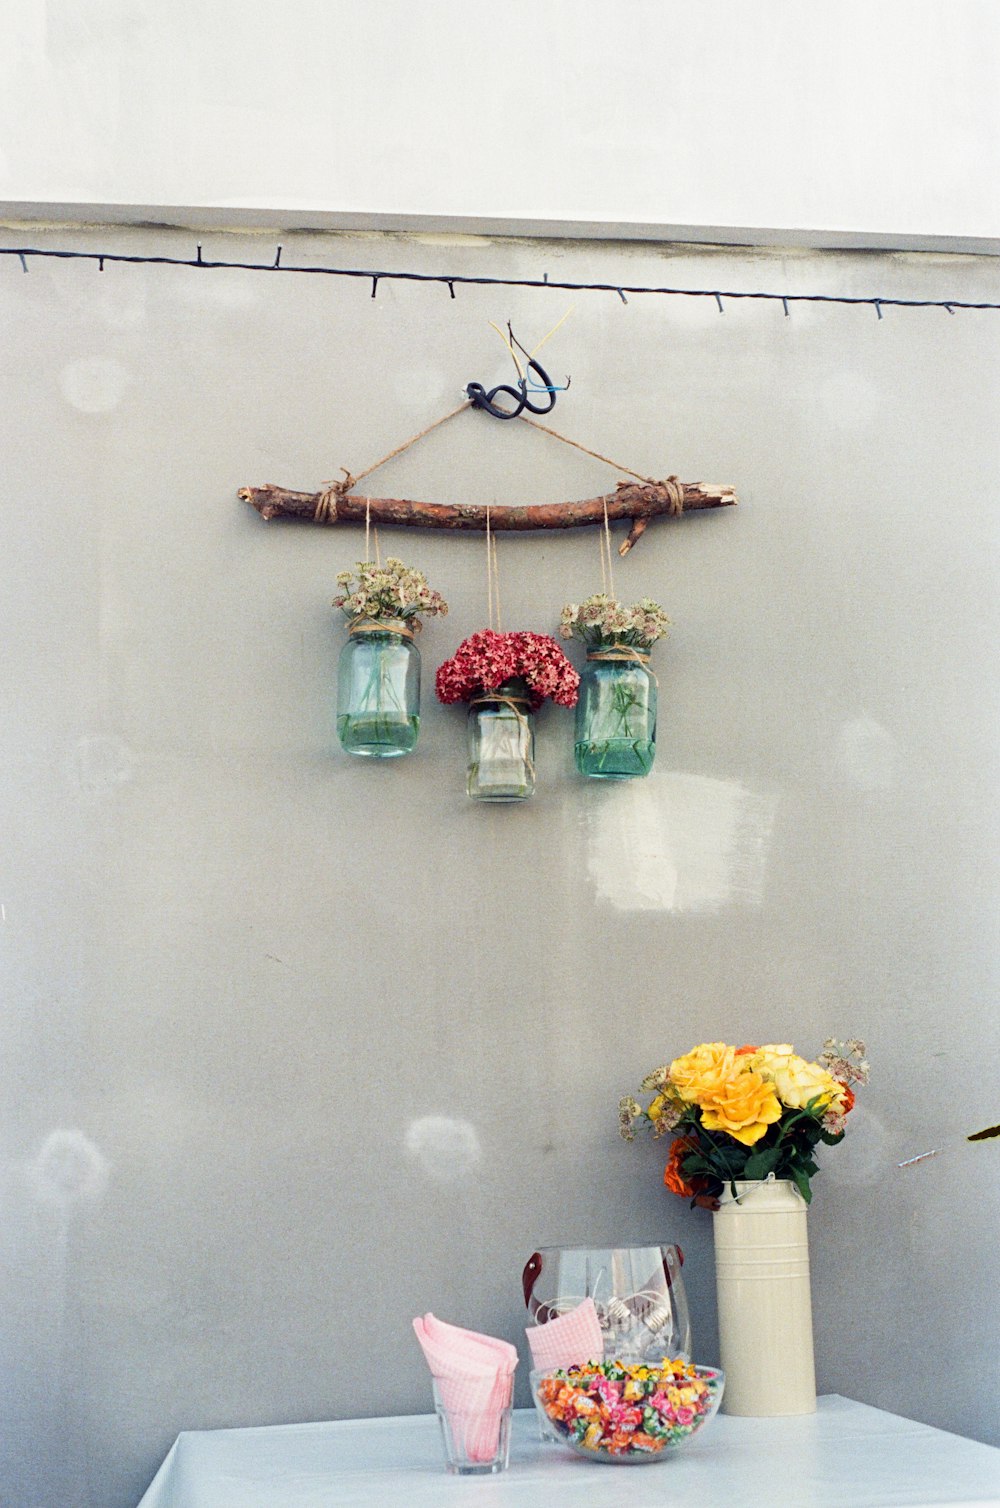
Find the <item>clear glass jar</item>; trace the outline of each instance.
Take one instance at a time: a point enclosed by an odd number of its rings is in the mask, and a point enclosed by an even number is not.
[[[495,694],[482,696],[470,702],[468,717],[468,745],[469,757],[467,792],[471,799],[486,801],[512,801],[526,799],[534,793],[535,783],[534,744],[534,718],[527,697],[502,685]]]
[[[656,679],[645,663],[648,657],[640,652],[610,648],[591,652],[582,673],[576,712],[575,737],[575,762],[579,773],[593,778],[622,780],[648,775],[654,761],[657,701]]]
[[[417,741],[419,726],[420,658],[410,629],[403,620],[367,621],[352,623],[349,638],[340,655],[338,678],[337,731],[343,748],[351,754],[380,758],[397,757],[411,752]]]

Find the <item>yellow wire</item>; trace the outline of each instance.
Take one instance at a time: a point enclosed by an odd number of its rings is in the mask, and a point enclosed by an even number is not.
[[[499,326],[490,320],[490,325],[500,337],[510,354],[514,362],[520,380],[524,381],[524,373],[517,354],[513,345],[507,335],[501,330]]]
[[[534,348],[529,355],[533,358],[549,339],[556,332],[575,310],[575,306],[571,305],[557,323],[539,343]]]

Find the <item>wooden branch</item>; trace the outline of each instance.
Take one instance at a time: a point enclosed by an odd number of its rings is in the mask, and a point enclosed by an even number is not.
[[[401,499],[367,497],[337,492],[311,493],[292,491],[270,483],[260,487],[242,487],[237,495],[257,510],[265,521],[280,517],[301,519],[324,524],[364,524],[368,516],[372,525],[479,531],[486,529],[486,507],[464,504],[448,505]],[[624,557],[655,517],[677,515],[675,488],[665,485],[620,482],[614,494],[577,502],[521,506],[490,506],[490,528],[497,531],[522,531],[603,525],[606,510],[609,521],[630,520],[630,533],[618,550]],[[733,487],[698,483],[679,484],[685,512],[735,505],[737,500]]]

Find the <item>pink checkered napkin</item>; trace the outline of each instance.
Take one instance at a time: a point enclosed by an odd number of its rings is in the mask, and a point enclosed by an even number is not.
[[[541,1325],[527,1328],[526,1332],[535,1370],[552,1370],[604,1359],[604,1342],[593,1298],[588,1297],[575,1308]]]
[[[514,1370],[517,1364],[517,1351],[508,1342],[450,1325],[429,1313],[413,1320],[414,1329],[432,1374],[438,1382],[442,1403],[450,1418],[453,1433],[464,1446],[468,1459],[475,1461],[491,1460],[497,1451],[503,1412],[511,1403]]]

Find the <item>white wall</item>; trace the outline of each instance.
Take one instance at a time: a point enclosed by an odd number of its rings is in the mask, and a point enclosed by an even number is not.
[[[824,1151],[811,1218],[819,1386],[996,1442],[998,1144],[963,1140],[996,1116],[997,544],[997,315],[735,305],[584,295],[546,352],[574,382],[553,416],[558,428],[644,472],[735,484],[740,507],[653,526],[615,573],[619,593],[663,600],[676,626],[655,654],[661,709],[657,766],[648,780],[607,790],[574,775],[571,714],[550,707],[539,719],[537,796],[521,808],[480,809],[464,796],[464,714],[434,702],[430,673],[486,613],[483,537],[386,532],[381,545],[422,564],[453,610],[424,629],[423,727],[414,755],[382,766],[340,754],[333,729],[335,664],[344,633],[329,605],[336,573],[362,552],[360,531],[262,522],[235,490],[266,479],[306,488],[370,461],[508,365],[487,321],[509,317],[530,346],[570,302],[554,292],[382,285],[220,271],[36,261],[0,265],[0,327],[16,356],[2,380],[0,843],[0,1495],[6,1508],[132,1508],[178,1429],[427,1409],[429,1383],[408,1322],[424,1309],[523,1342],[519,1269],[537,1244],[660,1238],[682,1243],[699,1358],[716,1356],[710,1217],[663,1191],[661,1147],[619,1141],[615,1104],[652,1067],[701,1040],[791,1040],[811,1054],[829,1034],[867,1037],[874,1071],[844,1146]],[[544,268],[638,280],[911,294],[1000,295],[997,267],[981,258],[656,252],[646,247],[292,239],[289,261],[353,259],[535,276]],[[526,428],[465,414],[379,474],[387,494],[479,503],[584,498],[615,481],[609,469]],[[600,585],[598,541],[588,530],[500,541],[505,623],[552,631],[561,605]],[[186,254],[184,233],[61,231],[47,243]],[[218,236],[205,252],[239,256],[247,242]],[[459,1124],[442,1142],[426,1129],[436,1116]],[[905,1170],[896,1164],[934,1147],[940,1156]]]
[[[0,202],[53,206],[127,204],[154,207],[169,220],[171,207],[225,207],[234,221],[274,213],[296,225],[327,214],[356,225],[469,221],[616,227],[618,235],[678,228],[705,239],[752,227],[786,240],[809,230],[859,241],[938,246],[964,238],[1000,244],[1000,8],[991,0],[831,0],[816,6],[796,0],[728,0],[698,7],[685,0],[512,0],[486,7],[459,0],[378,0],[353,6],[322,0],[170,0],[5,0],[0,51]]]

